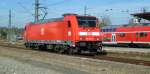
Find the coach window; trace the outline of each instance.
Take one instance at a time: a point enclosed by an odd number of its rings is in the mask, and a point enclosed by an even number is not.
[[[103,32],[106,32],[106,29],[103,29]]]
[[[147,37],[147,32],[144,32],[144,36]]]
[[[142,31],[140,34],[140,37],[144,37],[144,33]]]
[[[120,33],[120,37],[125,37],[125,33]]]
[[[107,29],[104,29],[104,32],[107,32]]]
[[[109,32],[109,29],[106,29],[106,32]]]
[[[111,30],[113,31],[114,32],[115,32],[115,28]]]
[[[147,33],[145,32],[141,32],[140,35],[140,37],[146,37],[147,35]]]
[[[102,33],[103,32],[106,30],[102,29]]]
[[[138,34],[140,33],[136,32],[136,36],[140,35]]]

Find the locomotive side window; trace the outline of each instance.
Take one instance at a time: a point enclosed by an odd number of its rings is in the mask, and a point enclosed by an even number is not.
[[[26,30],[26,27],[23,29]]]
[[[72,22],[68,21],[68,27],[71,27],[71,23]]]
[[[78,16],[77,18],[79,26],[82,27],[96,27],[96,18],[92,17],[80,17]]]
[[[125,37],[125,33],[120,33],[120,37]]]

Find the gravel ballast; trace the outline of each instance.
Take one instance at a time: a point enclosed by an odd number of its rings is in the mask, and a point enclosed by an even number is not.
[[[14,74],[12,73],[21,74],[150,74],[150,67],[148,66],[137,65],[121,63],[108,61],[91,59],[87,58],[76,57],[65,55],[56,54],[52,53],[45,51],[47,52],[33,50],[17,49],[14,48],[0,47],[0,60],[3,60],[1,61],[0,62],[0,74]]]

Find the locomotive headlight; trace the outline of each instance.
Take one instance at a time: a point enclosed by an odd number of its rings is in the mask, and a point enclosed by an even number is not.
[[[98,38],[97,38],[98,41],[102,39]]]
[[[79,32],[80,37],[81,36],[83,36],[87,35],[87,32]]]
[[[79,35],[82,36],[90,35],[95,36],[99,36],[101,34],[98,32],[79,32]]]
[[[80,40],[83,40],[83,38],[80,38]]]
[[[69,31],[68,34],[68,36],[71,36],[71,31]]]

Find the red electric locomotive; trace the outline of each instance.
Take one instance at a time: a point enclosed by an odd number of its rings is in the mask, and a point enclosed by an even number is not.
[[[100,36],[100,30],[97,26],[98,22],[98,20],[96,17],[92,16],[82,16],[75,14],[66,14],[62,17],[64,18],[56,18],[51,20],[41,21],[34,23],[30,23],[27,25],[26,25],[24,33],[25,46],[27,47],[34,48],[41,48],[39,49],[51,48],[56,51],[62,52],[73,53],[97,53],[97,52],[102,50],[102,42]]]

